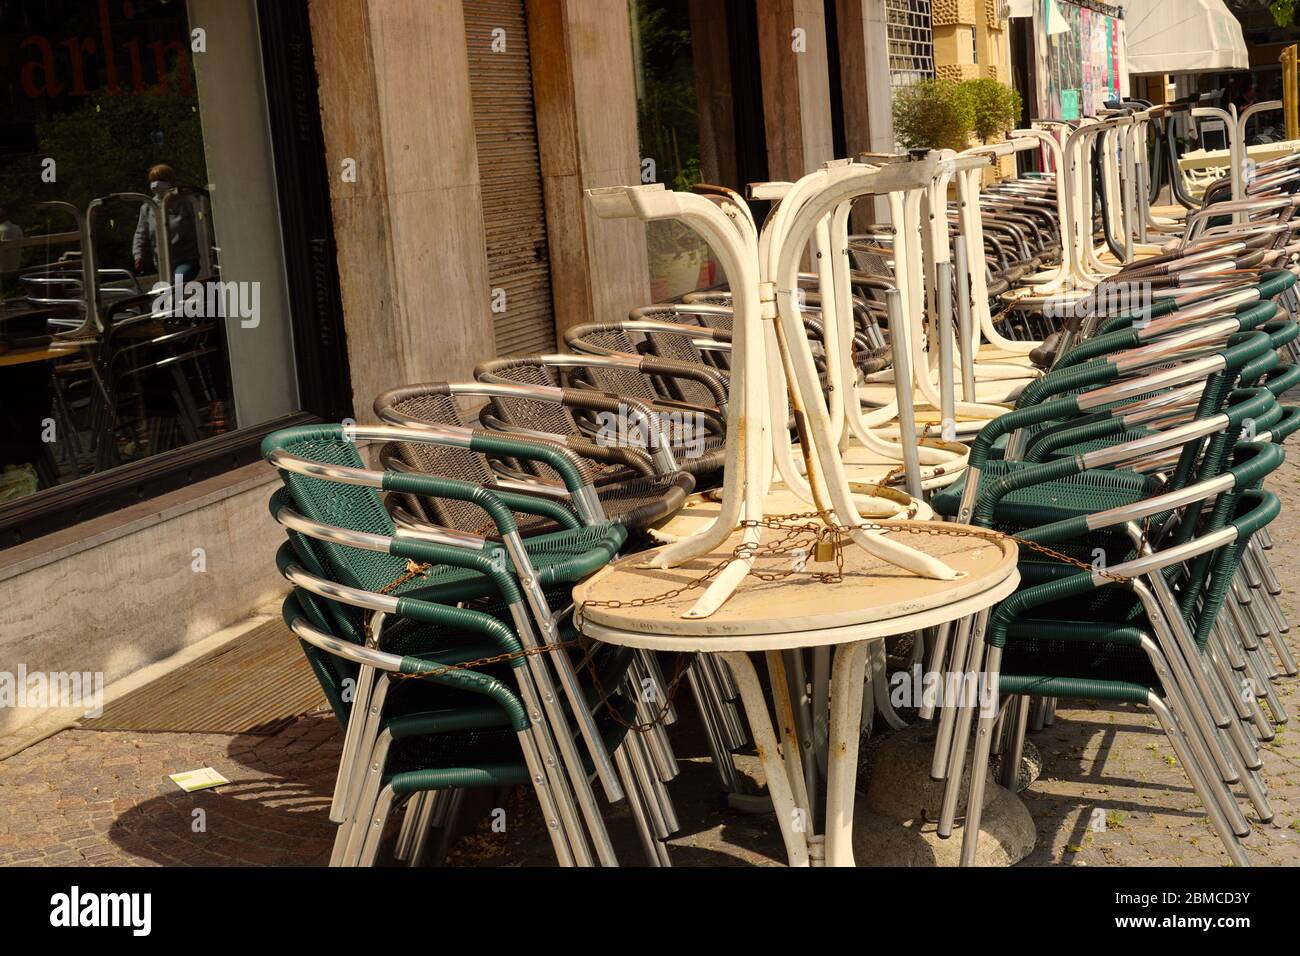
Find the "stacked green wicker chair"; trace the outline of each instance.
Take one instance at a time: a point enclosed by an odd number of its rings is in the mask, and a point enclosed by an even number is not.
[[[1101,559],[1109,563],[1136,557],[1142,545],[1122,535],[1097,535],[1090,525],[1096,515],[1137,508],[1151,497],[1178,493],[1192,483],[1216,480],[1244,422],[1255,421],[1265,425],[1281,418],[1281,409],[1266,388],[1235,390],[1223,411],[1141,439],[1042,464],[1024,464],[994,481],[980,483],[970,510],[970,521],[1018,535],[1030,528],[1074,521],[1078,538],[1052,546],[1085,568]],[[970,711],[946,706],[940,719],[933,773],[950,784],[940,821],[940,834],[950,834],[956,795],[951,788],[963,762]],[[1153,454],[1172,448],[1180,459],[1192,454],[1208,436],[1212,447],[1202,456],[1191,482],[1160,482],[1135,470],[1137,464]],[[1256,703],[1254,712],[1242,704],[1231,717],[1215,717],[1227,729],[1240,756],[1252,771],[1260,766],[1257,749],[1237,720],[1250,720],[1266,727]],[[958,627],[951,651],[953,671],[978,671],[983,626],[977,623]],[[1060,564],[1037,560],[1031,551],[1022,563],[1022,578],[1030,584],[1061,572]],[[1270,815],[1262,789],[1253,778],[1246,782],[1261,817]],[[1197,511],[1190,509],[1185,521],[1172,532],[1171,541],[1191,533],[1196,526]],[[940,668],[945,648],[936,645],[931,669]],[[986,439],[982,433],[974,445],[977,450]],[[1279,704],[1274,718],[1286,719]],[[1082,393],[1080,400],[1088,402],[1093,393]]]
[[[1229,300],[1220,310],[1196,311],[1184,323],[1168,321],[1116,333],[1110,348],[1077,365],[1070,364],[1029,384],[1019,399],[1015,412],[995,419],[980,432],[979,451],[972,451],[973,480],[997,480],[1018,467],[1026,454],[1024,446],[1051,440],[1036,453],[1040,455],[1049,449],[1059,455],[1080,451],[1083,442],[1096,441],[1102,445],[1144,436],[1161,418],[1194,407],[1199,418],[1211,413],[1224,397],[1224,373],[1231,373],[1234,383],[1248,357],[1258,358],[1268,350],[1263,339],[1254,339],[1255,346],[1211,355],[1213,349],[1233,336],[1274,323],[1267,330],[1281,346],[1293,332],[1285,321],[1274,322],[1278,308],[1267,299],[1238,306]],[[969,477],[937,493],[932,502],[938,514],[961,518]],[[1201,358],[1166,368],[1147,390],[1133,386],[1134,376],[1168,363],[1169,356],[1202,354]],[[1086,427],[1097,432],[1071,433],[1072,443],[1059,444],[1059,431]],[[1086,388],[1094,390],[1085,405],[1072,404],[1074,396]],[[1295,282],[1288,273],[1277,285]],[[1239,363],[1230,369],[1223,366],[1224,360]],[[1215,389],[1205,386],[1214,375]],[[1170,391],[1186,385],[1184,392]]]
[[[1029,584],[999,606],[989,620],[984,676],[992,695],[981,703],[963,839],[963,864],[975,861],[989,754],[1002,705],[1008,703],[1005,772],[1018,773],[1030,698],[1065,698],[1144,705],[1154,711],[1234,864],[1250,863],[1241,841],[1251,830],[1230,788],[1237,783],[1248,793],[1265,823],[1273,817],[1255,772],[1221,723],[1236,728],[1235,715],[1222,711],[1239,688],[1223,670],[1210,666],[1219,618],[1246,543],[1279,512],[1278,500],[1256,486],[1283,457],[1275,444],[1242,443],[1237,463],[1220,477],[1152,497],[1137,504],[1020,530],[1021,539],[1049,545],[1080,539],[1095,543],[1098,532],[1163,518],[1153,544],[1128,545],[1128,559],[1101,569],[1025,575]],[[1209,520],[1197,522],[1186,513],[1217,495]],[[1158,533],[1176,522],[1198,525],[1189,537]],[[1209,684],[1207,675],[1222,678]]]
[[[1290,273],[1273,273],[1257,284],[1153,322],[1118,321],[1064,353],[1056,369],[1024,390],[1016,410],[986,425],[972,446],[969,476],[963,485],[935,496],[936,511],[1044,542],[1085,566],[1099,554],[1126,562],[1151,581],[1149,598],[1131,583],[1127,595],[1094,601],[1121,609],[1101,625],[1092,609],[1077,622],[1054,607],[1055,624],[1043,617],[1013,626],[1007,610],[1001,633],[987,622],[962,622],[950,649],[943,634],[933,647],[932,669],[951,654],[952,670],[979,670],[986,623],[990,665],[1009,647],[1004,676],[1042,668],[1033,651],[1078,672],[1069,697],[1093,687],[1097,699],[1146,700],[1158,693],[1157,712],[1183,758],[1191,746],[1199,763],[1187,769],[1234,861],[1245,858],[1238,841],[1247,828],[1227,786],[1241,782],[1262,820],[1272,815],[1260,780],[1257,743],[1273,733],[1258,701],[1267,701],[1275,723],[1287,720],[1270,682],[1278,673],[1242,620],[1253,590],[1260,633],[1270,633],[1284,670],[1295,671],[1281,635],[1286,625],[1267,574],[1256,534],[1277,506],[1255,488],[1281,457],[1277,442],[1292,432],[1296,415],[1275,400],[1298,376],[1276,353],[1294,341],[1298,329],[1286,310],[1274,304],[1296,281]],[[947,784],[939,825],[941,836],[951,833],[973,708],[944,706],[932,771]],[[1107,641],[1127,643],[1129,658],[1151,659],[1143,631],[1134,622],[1160,634],[1160,647],[1179,683],[1166,710],[1167,686],[1130,681],[1123,693],[1107,687],[1104,664],[1117,653]],[[1069,579],[1079,595],[1127,580],[1125,573],[1083,572],[1029,555],[1021,561],[1026,594]],[[1050,703],[1056,683],[1033,684],[1033,694],[1009,675],[1002,692],[1015,700],[999,727],[1011,753],[1003,767],[1018,769],[1029,696]],[[980,716],[974,771],[982,786],[993,729],[986,710]],[[963,860],[973,861],[981,796],[971,792]],[[1007,637],[1042,636],[1028,651]],[[1158,541],[1168,563],[1149,552]],[[1244,427],[1255,442],[1236,443]],[[1137,518],[1145,521],[1145,533],[1133,534]],[[1015,609],[1023,599],[1019,594],[1003,605]],[[1241,678],[1257,693],[1239,693]],[[1084,659],[1102,670],[1087,674]]]
[[[514,473],[523,480],[511,480],[489,467],[487,454],[467,447],[475,440],[484,448],[526,449],[536,438],[506,437],[494,432],[473,432],[463,427],[456,398],[512,391],[514,386],[439,383],[396,388],[376,398],[374,408],[381,421],[397,426],[442,430],[459,438],[460,445],[435,445],[425,442],[389,441],[380,453],[385,467],[472,481],[490,488],[506,488],[553,496],[559,489],[531,477],[519,462]],[[633,533],[629,548],[642,543],[634,533],[676,512],[694,486],[692,477],[682,471],[662,476],[633,478],[626,481],[593,486],[598,505],[582,517],[584,524],[598,520],[591,512],[601,510]],[[711,756],[725,783],[732,779],[732,752],[747,742],[742,715],[734,699],[739,695],[722,669],[694,657],[687,676]],[[482,529],[483,512],[469,504],[446,499],[405,495],[397,506],[390,500],[390,509],[399,523],[426,528],[435,527],[491,536],[492,529]],[[669,707],[661,720],[655,720],[653,703],[638,699],[641,723],[651,725],[652,750],[664,784],[676,777],[678,769],[666,728],[676,722],[676,709]],[[654,654],[641,650],[633,659],[634,680],[660,687],[667,686]],[[541,516],[515,514],[523,538],[553,529],[552,519]],[[566,590],[556,595],[555,605],[562,608],[572,599]],[[582,468],[586,460],[566,449],[576,468]],[[533,456],[544,468],[546,459]]]
[[[295,588],[285,616],[312,651],[313,666],[345,726],[344,750],[330,818],[341,825],[332,862],[351,865],[375,860],[389,810],[410,795],[528,779],[536,792],[560,863],[613,865],[616,859],[589,779],[593,773],[610,801],[627,799],[652,862],[667,863],[662,837],[677,825],[641,735],[625,731],[636,713],[634,696],[624,690],[631,655],[597,653],[581,675],[570,654],[571,630],[565,617],[551,609],[554,595],[612,559],[627,538],[622,526],[604,521],[522,539],[511,511],[549,515],[553,502],[434,476],[366,469],[355,443],[399,440],[454,444],[463,438],[434,430],[320,425],[281,430],[265,439],[263,453],[280,472],[285,486],[272,500],[272,511],[290,537],[279,558],[282,572]],[[380,491],[472,501],[492,517],[498,540],[458,533],[397,528],[382,503]],[[591,490],[562,451],[519,446],[514,453],[546,456],[550,467],[564,476],[575,501],[591,500]],[[419,672],[428,686],[389,694],[393,678]],[[351,669],[355,681],[345,696],[339,690]],[[360,660],[363,650],[391,656]]]

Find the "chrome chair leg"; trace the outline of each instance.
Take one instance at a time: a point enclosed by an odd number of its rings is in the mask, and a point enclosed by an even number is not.
[[[1250,861],[1238,835],[1234,832],[1215,797],[1211,783],[1191,755],[1189,746],[1173,715],[1162,700],[1154,693],[1149,695],[1148,704],[1156,716],[1208,814],[1212,825],[1235,866],[1250,866]]]
[[[1004,755],[1003,778],[1003,786],[1014,793],[1018,786],[1031,702],[1029,698],[1019,696],[1014,699],[1014,716],[1007,721],[1009,730],[1008,744]]]
[[[421,811],[415,824],[415,831],[407,859],[409,867],[422,867],[428,855],[428,851],[436,821],[440,815],[445,817],[446,813],[439,814],[439,808],[444,807],[458,791],[430,791],[417,795],[424,798],[421,805]]]
[[[394,850],[394,859],[405,862],[409,860],[411,851],[417,836],[417,824],[419,820],[425,817],[425,804],[432,795],[428,792],[416,792],[405,802],[403,816]]]
[[[701,656],[705,663],[705,672],[715,691],[719,706],[718,712],[722,722],[722,727],[729,750],[733,751],[746,745],[749,741],[739,700],[739,692],[725,662],[710,654]]]
[[[385,786],[381,790],[372,812],[358,860],[356,865],[364,867],[372,867],[376,861],[387,821],[396,799],[394,792],[391,787]]]
[[[957,626],[952,652],[947,669],[938,673],[939,711],[935,745],[930,774],[933,780],[946,780],[953,737],[953,730],[958,710],[957,701],[953,700],[955,688],[960,686],[963,680],[969,655],[969,642],[974,621],[969,617],[962,620]]]
[[[654,830],[645,796],[639,786],[628,756],[629,742],[625,740],[613,755],[634,822],[647,862],[651,866],[660,866],[660,843]]]
[[[1000,714],[997,691],[1002,651],[1001,647],[991,647],[988,653],[983,678],[990,693],[991,707],[980,712],[975,734],[975,743],[959,865],[965,867],[974,866],[978,847],[985,786],[989,771],[989,760],[995,724]],[[950,775],[960,783],[963,767],[950,767]],[[954,756],[960,747],[964,751],[964,741],[954,741]],[[947,796],[945,792],[945,812],[947,809]]]
[[[952,834],[972,721],[979,704],[979,700],[966,700],[963,696],[968,696],[964,680],[957,693],[959,699],[953,703],[956,716],[947,769],[947,778],[937,829],[940,838],[948,838]],[[965,673],[976,675],[975,680],[979,681],[984,661],[984,636],[988,615],[986,611],[977,614],[972,630],[969,653],[966,663]],[[988,736],[983,756],[986,762],[991,741],[992,724],[997,715],[989,716]],[[984,678],[995,670],[990,667]],[[968,803],[968,818],[971,809]]]
[[[720,778],[723,788],[730,793],[740,793],[741,784],[732,755],[726,745],[721,728],[721,721],[715,711],[715,703],[703,678],[699,664],[707,655],[697,655],[685,675],[701,721],[714,767]]]

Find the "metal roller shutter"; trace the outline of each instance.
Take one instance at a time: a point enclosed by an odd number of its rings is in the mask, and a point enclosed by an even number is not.
[[[556,343],[542,180],[540,168],[524,0],[463,0],[489,277],[493,289],[505,290],[504,310],[493,313],[496,352],[499,356],[554,351]]]

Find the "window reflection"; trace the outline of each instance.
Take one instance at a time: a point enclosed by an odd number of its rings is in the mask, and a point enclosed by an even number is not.
[[[48,487],[170,451],[256,421],[238,422],[229,358],[232,335],[255,324],[246,319],[259,297],[262,274],[223,278],[208,167],[247,164],[248,194],[267,195],[265,114],[245,109],[232,116],[228,103],[262,103],[255,42],[236,52],[228,44],[211,65],[196,69],[205,51],[206,31],[189,20],[215,11],[207,0],[47,0],[41,3],[0,0],[0,425],[0,504]],[[266,246],[266,222],[255,215],[229,216],[221,233],[239,237],[245,251]],[[264,350],[255,378],[293,379],[286,334]],[[251,1],[229,0],[219,11],[228,20],[254,24]],[[258,255],[278,283],[283,281],[280,257]],[[290,410],[261,400],[257,420]],[[228,115],[204,117],[201,101]],[[216,141],[205,141],[205,127],[222,131]],[[252,91],[231,90],[231,83],[258,87]],[[226,24],[227,35],[245,36]]]

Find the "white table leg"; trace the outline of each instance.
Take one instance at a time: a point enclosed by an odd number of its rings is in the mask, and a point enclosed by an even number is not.
[[[815,789],[817,784],[812,757],[806,765],[803,759],[803,738],[799,731],[801,722],[796,714],[793,685],[797,685],[800,681],[791,679],[791,673],[786,669],[788,652],[770,651],[765,654],[768,666],[776,728],[787,775],[791,781],[793,798],[796,804],[804,810],[806,828],[811,830],[811,821],[816,817]]]
[[[868,653],[872,642],[840,644],[835,650],[831,688],[831,718],[827,780],[827,806],[825,832],[827,866],[854,866],[852,835],[863,699],[862,687],[865,680]]]
[[[790,866],[806,867],[810,865],[807,828],[811,824],[806,808],[796,805],[790,778],[780,752],[768,712],[766,699],[757,674],[746,652],[722,652],[722,657],[730,666],[747,716],[757,752],[763,767],[769,793],[785,845]]]

